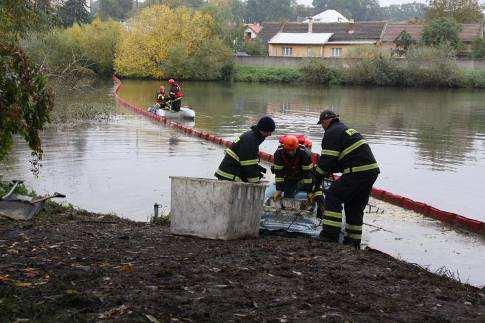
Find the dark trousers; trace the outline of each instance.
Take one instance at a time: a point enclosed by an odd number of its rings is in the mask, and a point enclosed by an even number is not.
[[[175,111],[180,111],[181,105],[181,99],[182,101],[181,97],[180,99],[173,101],[171,107],[172,105],[172,110]]]
[[[284,193],[284,197],[287,198],[293,198],[296,194],[299,191],[303,190],[304,187],[300,180],[285,180],[285,181],[282,185],[282,192]]]
[[[361,240],[364,210],[368,202],[372,187],[377,178],[378,174],[365,172],[342,175],[339,179],[332,183],[325,197],[325,210],[323,216],[323,226],[321,235],[326,238],[331,240],[338,241],[342,225],[342,204],[344,204],[346,224],[346,234],[344,239],[344,243],[352,244],[359,247]]]

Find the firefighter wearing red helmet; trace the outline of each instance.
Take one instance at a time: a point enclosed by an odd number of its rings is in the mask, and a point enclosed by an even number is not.
[[[168,97],[165,91],[165,87],[164,86],[160,86],[159,91],[156,95],[156,104],[157,102],[160,106],[160,108],[165,109],[167,108],[167,105]]]
[[[311,170],[312,166],[311,159],[311,152],[302,145],[300,145],[297,136],[289,135],[282,138],[282,144],[276,151],[274,154],[274,165],[272,169],[275,174],[276,191],[273,197],[276,201],[283,195],[288,198],[294,197],[298,191],[302,191],[311,192],[313,185],[312,174]]]
[[[176,111],[180,111],[181,103],[184,95],[179,84],[173,79],[169,79],[168,83],[169,83],[170,87],[169,94],[171,102],[171,106],[172,110]]]

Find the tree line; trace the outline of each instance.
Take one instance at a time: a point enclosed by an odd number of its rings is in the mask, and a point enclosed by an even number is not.
[[[337,10],[345,16],[356,21],[379,21],[383,20],[396,21],[410,21],[431,20],[438,17],[448,16],[460,23],[468,23],[479,22],[482,18],[479,0],[430,0],[427,4],[414,2],[398,5],[380,6],[378,0],[313,0],[313,6],[298,5],[295,0],[146,0],[142,2],[138,0],[38,0],[28,2],[32,3],[32,8],[38,15],[40,21],[47,25],[57,25],[68,27],[75,23],[87,23],[96,16],[103,19],[125,20],[135,15],[138,10],[155,5],[164,5],[173,9],[182,6],[200,11],[208,7],[215,7],[227,9],[233,22],[238,23],[243,22],[250,23],[268,21],[297,21],[329,9]]]

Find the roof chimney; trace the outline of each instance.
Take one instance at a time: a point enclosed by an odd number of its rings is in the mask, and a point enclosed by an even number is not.
[[[312,33],[313,31],[313,17],[309,17],[308,20],[308,33]]]

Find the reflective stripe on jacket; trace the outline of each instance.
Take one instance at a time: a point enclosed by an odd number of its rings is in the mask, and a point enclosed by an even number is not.
[[[265,139],[253,125],[250,131],[246,132],[239,137],[230,147],[225,149],[225,155],[218,169],[214,175],[220,179],[233,180],[241,180],[245,182],[250,182],[254,183],[259,182],[262,176],[261,172],[263,167],[259,165],[259,159],[258,155],[259,151],[259,146]]]
[[[305,189],[311,189],[312,183],[312,175],[311,171],[312,167],[311,156],[311,152],[302,146],[299,146],[294,156],[289,155],[282,147],[278,148],[274,154],[274,164],[273,168],[275,175],[276,190],[283,190],[284,181],[301,181],[304,185]]]
[[[322,178],[330,173],[335,173],[339,172],[345,174],[361,172],[366,172],[379,173],[378,165],[369,146],[365,141],[360,133],[353,129],[349,128],[343,123],[335,119],[326,130],[322,142],[322,151],[315,169],[315,174],[318,178]]]

